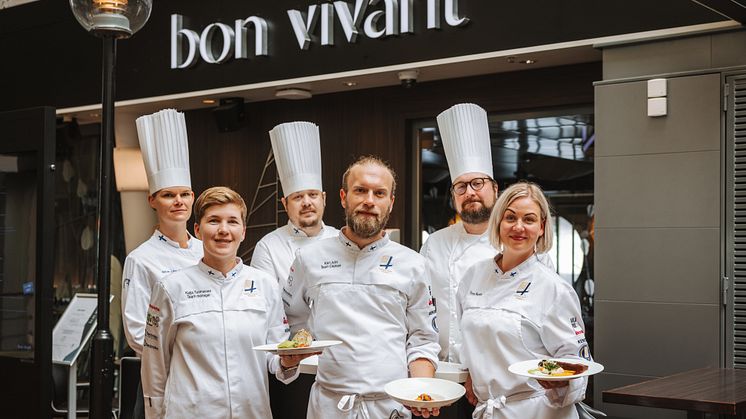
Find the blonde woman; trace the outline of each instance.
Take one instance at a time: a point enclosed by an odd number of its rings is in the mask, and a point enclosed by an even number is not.
[[[474,393],[471,402],[477,406],[473,418],[528,418],[539,419],[578,418],[574,404],[584,400],[587,378],[559,382],[538,381],[515,375],[508,371],[508,366],[516,362],[540,358],[571,358],[590,357],[585,337],[578,298],[573,289],[554,272],[539,261],[537,254],[547,252],[552,246],[552,220],[548,203],[541,189],[533,183],[521,182],[508,187],[500,196],[490,217],[489,226],[490,242],[500,251],[495,257],[478,262],[467,271],[459,287],[457,307],[463,337],[462,360],[469,369]]]

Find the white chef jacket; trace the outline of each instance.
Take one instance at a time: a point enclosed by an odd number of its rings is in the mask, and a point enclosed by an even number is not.
[[[480,234],[469,234],[461,221],[431,234],[419,252],[427,259],[428,274],[432,282],[434,299],[438,314],[437,325],[439,336],[440,351],[439,358],[444,361],[455,362],[460,362],[459,349],[461,343],[460,330],[455,308],[457,290],[466,270],[478,261],[494,257],[498,251],[491,245],[487,232]],[[554,270],[553,262],[547,254],[539,254],[540,261]]]
[[[276,279],[263,272],[244,265],[238,258],[236,267],[225,276],[201,262],[165,278],[156,284],[149,304],[142,367],[142,378],[146,417],[150,419],[157,418],[271,418],[267,371],[274,373],[283,383],[292,380],[298,373],[289,379],[281,369],[278,355],[252,350],[254,346],[283,341],[289,336]]]
[[[121,307],[125,336],[130,347],[141,357],[147,311],[152,289],[156,282],[169,274],[198,263],[203,256],[203,243],[190,235],[187,248],[181,248],[178,242],[173,241],[157,230],[150,238],[135,249],[127,257],[124,263],[121,299]]]
[[[486,259],[477,263],[466,272],[459,287],[457,299],[457,312],[460,317],[463,342],[462,349],[462,360],[469,369],[475,394],[479,401],[473,417],[485,419],[494,418],[524,418],[547,419],[577,418],[574,403],[584,400],[587,378],[572,379],[566,389],[545,390],[534,380],[508,372],[508,366],[516,362],[544,358],[590,358],[578,297],[573,289],[553,271],[540,262],[536,256],[532,256],[521,264],[508,272],[502,272],[493,259]]]
[[[287,225],[281,227],[265,235],[256,245],[249,265],[276,277],[281,289],[283,289],[289,273],[289,269],[295,258],[299,248],[324,238],[334,237],[339,233],[336,228],[323,224],[319,233],[312,237],[307,236],[305,232],[288,221]]]
[[[392,403],[383,392],[384,385],[390,381],[408,377],[408,364],[419,358],[429,359],[436,367],[438,354],[437,333],[434,328],[435,315],[424,258],[410,249],[389,240],[387,235],[361,249],[340,231],[337,238],[325,239],[301,248],[290,270],[283,297],[291,328],[308,327],[316,339],[342,340],[343,344],[327,348],[319,358],[316,380],[310,398],[308,418],[369,418],[390,417]],[[392,404],[408,417],[401,405]]]

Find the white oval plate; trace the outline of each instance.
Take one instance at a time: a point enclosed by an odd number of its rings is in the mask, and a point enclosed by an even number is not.
[[[436,378],[404,378],[387,383],[384,387],[384,391],[393,399],[406,406],[420,408],[429,408],[429,409],[451,405],[462,397],[465,393],[465,388],[461,385],[452,381]],[[434,399],[431,401],[421,401],[416,399],[422,392],[429,395]]]
[[[286,348],[278,349],[278,343],[255,346],[253,349],[259,351],[265,351],[282,355],[297,355],[320,352],[327,347],[338,345],[343,342],[339,340],[314,340],[310,346],[298,348]]]
[[[510,365],[508,369],[510,372],[518,375],[545,381],[566,381],[582,377],[596,374],[604,370],[604,366],[596,362],[571,358],[542,358],[565,362],[588,365],[588,369],[582,373],[566,376],[550,376],[542,374],[531,373],[530,370],[538,368],[538,363],[543,359],[537,359],[519,362]]]

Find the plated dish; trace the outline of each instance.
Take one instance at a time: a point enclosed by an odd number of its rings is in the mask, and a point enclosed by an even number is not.
[[[391,398],[404,405],[411,407],[432,409],[447,406],[452,404],[462,397],[465,393],[465,388],[461,385],[452,381],[436,378],[405,378],[390,382],[384,386],[384,390]]]
[[[592,375],[599,373],[604,369],[603,365],[592,361],[562,358],[547,358],[524,361],[515,363],[509,366],[508,370],[513,373],[518,375],[545,381],[564,381]]]

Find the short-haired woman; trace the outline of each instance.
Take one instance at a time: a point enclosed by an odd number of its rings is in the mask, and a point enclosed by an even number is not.
[[[537,419],[578,418],[574,404],[584,400],[587,380],[583,378],[560,382],[538,381],[509,373],[508,366],[516,362],[540,358],[571,358],[590,357],[585,337],[578,298],[573,288],[538,260],[536,254],[548,251],[552,245],[552,220],[548,203],[541,189],[533,183],[521,182],[508,187],[500,196],[489,219],[489,235],[491,243],[499,250],[498,256],[474,264],[465,274],[458,291],[457,306],[463,338],[462,359],[469,369],[476,400],[470,400],[476,407],[473,418],[530,418]]]
[[[182,270],[159,281],[153,290],[148,311],[143,356],[142,377],[146,416],[150,418],[271,418],[268,388],[268,370],[284,382],[294,379],[301,356],[285,357],[254,351],[253,346],[287,340],[288,330],[276,279],[263,272],[245,265],[236,255],[240,244],[245,238],[246,205],[238,193],[226,187],[214,187],[202,192],[195,204],[195,233],[203,242],[204,256],[199,264]]]

